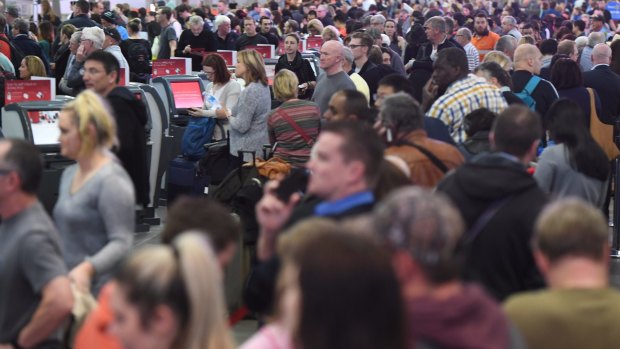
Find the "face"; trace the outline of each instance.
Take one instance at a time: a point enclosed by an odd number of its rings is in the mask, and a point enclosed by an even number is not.
[[[339,193],[348,186],[348,175],[350,167],[355,161],[346,162],[341,150],[343,143],[343,138],[339,135],[329,132],[322,132],[312,150],[310,159],[305,166],[311,171],[308,187],[308,193],[313,194],[320,198],[328,201],[340,197]]]
[[[348,117],[345,112],[345,108],[346,98],[341,94],[339,93],[332,96],[328,104],[328,109],[324,113],[323,117],[325,118],[327,122],[337,121],[340,120],[344,120]]]
[[[528,35],[530,36],[534,36],[534,32],[533,28],[526,28],[521,30],[521,34],[524,36]]]
[[[502,29],[504,33],[508,33],[512,28],[512,25],[506,20],[502,20],[501,25]]]
[[[391,63],[391,58],[389,54],[385,52],[383,52],[382,55],[382,61],[384,65],[390,65]]]
[[[371,28],[375,28],[379,30],[383,29],[384,25],[385,24],[378,21],[371,21],[370,26]]]
[[[235,67],[235,75],[238,77],[243,77],[246,71],[246,66],[239,58]]]
[[[209,66],[203,66],[203,72],[206,74],[209,81],[213,81],[215,72],[215,69]]]
[[[319,7],[316,12],[317,12],[317,16],[320,18],[324,18],[326,15],[327,11],[323,7]]]
[[[244,31],[248,36],[252,36],[256,34],[256,25],[253,19],[249,20],[244,20]]]
[[[71,53],[75,55],[79,46],[79,43],[73,40],[72,39],[69,43],[69,48]]]
[[[477,33],[482,33],[487,29],[488,23],[486,19],[487,18],[480,17],[476,17],[474,23],[474,28]]]
[[[378,110],[380,108],[382,103],[385,98],[395,93],[393,87],[384,85],[379,85],[377,89],[377,91],[375,101],[375,106]]]
[[[24,80],[26,80],[30,79],[30,75],[31,76],[26,64],[26,60],[24,59],[22,59],[19,69],[20,78]]]
[[[330,69],[330,68],[341,65],[342,60],[342,56],[338,49],[332,45],[330,45],[331,41],[326,43],[321,47],[320,52],[320,68],[324,70]]]
[[[263,33],[268,33],[271,28],[273,24],[273,22],[269,19],[263,19],[261,22],[261,29]]]
[[[350,43],[349,46],[353,54],[354,59],[356,60],[366,55],[368,50],[367,47],[363,46],[361,43],[361,39],[355,38],[353,38]]]
[[[443,62],[438,60],[433,65],[433,72],[431,77],[440,90],[444,90],[449,85],[457,79],[459,75],[459,72],[458,68],[454,68]]]
[[[94,12],[100,15],[105,11],[103,3],[97,3],[97,4],[94,9],[95,10]]]
[[[222,2],[218,2],[217,7],[218,13],[221,14],[225,13],[226,11],[226,5]]]
[[[290,54],[297,52],[299,44],[298,44],[297,40],[293,37],[289,36],[288,38],[287,36],[284,42],[285,48],[284,46],[285,52],[285,53]]]
[[[460,34],[457,32],[458,33],[454,35],[455,39],[461,46],[465,46],[467,44],[467,40],[465,36],[466,35]]]
[[[89,54],[93,51],[94,51],[94,46],[92,41],[87,39],[85,40],[81,40],[80,45],[81,46],[83,47],[84,53],[85,56]]]
[[[427,22],[424,26],[424,30],[427,38],[429,41],[434,41],[439,33],[439,31],[432,28],[432,26],[428,23]]]
[[[105,94],[110,87],[115,85],[116,73],[112,72],[109,74],[107,74],[102,63],[97,61],[91,60],[87,60],[84,65],[84,71],[83,80],[85,84],[86,88],[90,89],[99,94]]]
[[[601,21],[595,20],[591,22],[591,30],[594,31],[600,31],[602,29],[603,25],[603,23]]]
[[[114,28],[114,25],[104,20],[102,20],[101,23],[104,28]]]
[[[138,308],[127,301],[125,296],[121,292],[120,287],[115,287],[110,300],[110,305],[112,309],[113,316],[113,320],[109,328],[110,334],[118,338],[123,343],[123,347],[129,349],[142,349],[158,347],[155,342],[158,338],[142,325]]]
[[[157,12],[157,16],[156,19],[158,23],[162,25],[166,24],[168,20],[165,14],[163,14],[162,15],[161,10]]]
[[[385,24],[384,29],[384,33],[390,37],[391,38],[392,38],[396,30],[396,28],[394,22],[390,21],[387,21]]]
[[[230,23],[226,22],[222,22],[218,28],[218,32],[221,34],[226,34],[230,32],[231,26],[230,28]]]
[[[59,141],[61,150],[61,155],[71,159],[77,159],[81,149],[82,141],[76,124],[74,120],[73,112],[61,111],[59,115],[59,119],[58,123],[60,131]]]
[[[197,25],[190,25],[190,30],[194,36],[199,36],[203,30],[204,26],[199,24]]]

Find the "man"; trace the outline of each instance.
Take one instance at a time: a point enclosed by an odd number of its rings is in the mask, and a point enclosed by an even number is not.
[[[512,75],[513,83],[513,91],[517,93],[522,91],[528,83],[534,76],[539,74],[542,66],[542,55],[536,46],[528,44],[522,44],[517,47],[514,57],[514,71]],[[551,104],[559,98],[558,94],[553,85],[547,80],[541,79],[532,92],[531,95],[536,104],[535,109],[543,118]],[[546,127],[546,122],[543,122],[543,126]]]
[[[251,16],[247,16],[243,19],[244,33],[239,36],[235,43],[235,50],[240,51],[244,49],[248,46],[255,46],[259,44],[267,44],[269,43],[266,38],[258,34],[256,30],[256,22]]]
[[[261,16],[261,8],[260,6],[256,1],[249,6],[249,11],[247,15],[247,17],[253,18],[254,22],[260,21],[259,20]]]
[[[343,120],[355,120],[364,121],[372,125],[373,123],[369,116],[372,114],[368,107],[368,102],[365,96],[360,92],[356,90],[339,90],[329,100],[328,108],[323,115],[323,117],[327,122],[331,122]]]
[[[551,61],[553,57],[557,52],[558,42],[554,39],[546,39],[541,41],[538,45],[542,56],[542,67],[550,67]]]
[[[454,36],[455,26],[455,20],[449,16],[443,16],[444,20],[446,24],[446,39],[450,41],[456,46],[460,46],[462,47],[456,40]]]
[[[514,293],[543,287],[543,283],[534,262],[530,247],[534,221],[548,200],[546,195],[526,169],[530,161],[536,158],[537,149],[543,133],[539,116],[526,107],[514,105],[508,108],[496,118],[489,138],[493,147],[496,152],[479,155],[450,174],[438,186],[438,191],[447,194],[461,211],[468,231],[467,257],[463,268],[468,271],[468,278],[478,281],[498,300],[502,300]]]
[[[521,39],[522,35],[519,31],[518,28],[517,22],[515,18],[511,16],[506,16],[501,19],[501,25],[504,35],[509,35],[513,37],[518,41]]]
[[[378,81],[380,80],[384,73],[377,65],[368,60],[368,54],[374,43],[372,38],[367,33],[359,32],[351,34],[351,40],[348,46],[352,51],[354,59],[353,71],[361,76],[366,82],[368,84],[370,97],[370,105],[374,105],[374,95],[376,94]]]
[[[192,59],[192,71],[202,71],[202,62],[204,52],[213,52],[217,50],[217,42],[215,38],[215,34],[204,29],[204,20],[199,16],[191,16],[188,21],[189,28],[184,30],[181,35],[179,40],[175,54],[175,57],[186,57]]]
[[[467,58],[463,50],[456,48],[447,48],[439,52],[433,66],[433,74],[425,89],[423,101],[424,110],[428,110],[426,115],[441,120],[448,126],[450,133],[457,144],[462,142],[467,138],[462,118],[476,109],[484,107],[498,114],[508,106],[500,90],[489,84],[485,81],[469,74]],[[439,91],[445,91],[441,95]],[[430,105],[430,109],[426,108]]]
[[[2,220],[0,227],[0,254],[2,258],[0,265],[0,310],[0,348],[61,348],[61,339],[57,332],[69,317],[73,304],[73,299],[66,267],[62,255],[59,235],[53,223],[36,197],[43,170],[43,165],[40,154],[34,145],[22,140],[4,139],[0,141],[0,216]]]
[[[384,154],[398,156],[406,162],[410,170],[410,179],[413,184],[430,188],[435,187],[448,171],[461,165],[464,161],[463,157],[456,147],[440,141],[428,138],[424,128],[423,113],[418,103],[410,95],[400,92],[385,98],[381,104],[379,120],[387,132],[387,139],[389,146]]]
[[[323,25],[325,27],[329,25],[334,25],[333,19],[331,15],[328,10],[328,5],[322,4],[318,6],[317,11],[317,16]]]
[[[130,176],[134,185],[137,203],[146,206],[149,202],[149,182],[146,155],[146,142],[144,129],[147,121],[147,114],[145,105],[140,101],[126,88],[118,86],[120,68],[114,55],[104,51],[95,51],[89,55],[84,64],[84,74],[83,79],[86,87],[107,99],[114,112],[117,128],[118,137],[120,145],[116,151],[117,156],[125,169]]]
[[[536,230],[533,242],[537,265],[547,282],[548,289],[543,291],[522,293],[509,298],[504,305],[505,312],[523,336],[529,348],[533,349],[552,348],[599,348],[614,347],[620,339],[620,335],[615,328],[615,320],[620,312],[620,293],[609,285],[609,236],[607,220],[599,209],[574,198],[560,200],[548,206],[543,212],[536,223]],[[552,323],[562,330],[562,334],[540,331],[541,326],[547,326]]]
[[[592,51],[591,57],[593,66],[591,70],[583,73],[584,85],[594,89],[597,93],[600,99],[602,107],[602,112],[599,116],[600,120],[608,124],[614,124],[620,115],[620,76],[611,70],[609,66],[612,54],[611,48],[605,44],[597,44]]]
[[[103,48],[103,43],[105,39],[105,35],[102,29],[97,27],[91,27],[82,29],[82,35],[80,39],[80,43],[75,55],[75,59],[70,68],[67,78],[67,87],[72,89],[76,95],[85,88],[83,77],[84,71],[84,63],[87,57],[93,52]]]
[[[593,32],[588,35],[588,44],[582,49],[581,57],[579,62],[582,72],[586,72],[592,69],[593,65],[591,57],[593,48],[597,45],[605,42],[605,34],[598,32]]]
[[[128,39],[128,33],[126,29],[122,26],[117,25],[117,17],[113,11],[106,11],[101,15],[102,25],[104,29],[116,29],[120,35],[121,39],[119,42]]]
[[[401,286],[407,320],[408,348],[513,348],[508,320],[499,307],[479,286],[460,281],[462,265],[459,243],[463,234],[463,221],[457,209],[443,196],[421,188],[411,187],[400,190],[377,207],[372,216],[371,229],[391,256],[392,263]]]
[[[19,11],[17,7],[13,6],[9,6],[5,12],[6,18],[6,23],[4,33],[8,36],[9,40],[13,38],[12,28],[13,28],[14,21],[19,18]]]
[[[559,41],[557,52],[558,55],[565,55],[575,62],[578,62],[579,56],[579,54],[577,46],[574,40],[564,40],[560,42]]]
[[[218,1],[217,6],[218,14],[220,15],[229,16],[234,15],[234,14],[230,12],[228,1],[229,0],[220,0],[222,1]]]
[[[514,59],[514,52],[518,45],[518,40],[514,37],[510,35],[504,35],[497,41],[494,50],[499,51],[505,54],[512,60]]]
[[[320,57],[319,66],[324,72],[317,78],[317,84],[312,95],[311,100],[319,106],[322,116],[327,110],[329,100],[336,91],[346,89],[356,89],[355,85],[349,76],[344,72],[342,67],[343,55],[343,45],[337,41],[331,40],[324,43],[320,49]]]
[[[175,15],[181,27],[182,28],[186,28],[187,20],[191,15],[191,10],[192,10],[191,6],[185,4],[181,4],[174,8],[176,13]]]
[[[406,78],[397,74],[392,74],[382,78],[379,82],[377,93],[377,97],[374,104],[376,109],[380,109],[383,101],[387,97],[400,92],[403,92],[412,97],[414,93],[413,88]],[[439,119],[423,116],[423,120],[424,128],[430,138],[450,144],[454,144],[454,141],[451,136],[446,125]]]
[[[585,31],[585,23],[583,20],[579,19],[574,21],[573,22],[573,27],[572,31],[575,36],[577,37],[586,36]]]
[[[343,47],[343,57],[342,66],[344,71],[348,74],[352,81],[355,85],[357,90],[365,96],[367,102],[366,105],[370,100],[370,96],[369,87],[365,80],[357,73],[353,70],[354,58],[352,50],[348,47]]]
[[[606,37],[607,37],[609,30],[605,27],[604,23],[604,19],[601,15],[591,16],[590,29],[590,33],[594,33],[597,32],[601,33]]]
[[[174,27],[171,22],[172,14],[172,10],[168,7],[161,7],[157,12],[157,21],[161,28],[161,32],[159,36],[159,52],[156,59],[168,59],[174,56],[177,46],[177,35]]]
[[[111,53],[117,60],[120,66],[120,68],[125,69],[126,72],[129,73],[129,65],[120,48],[119,43],[121,39],[119,32],[113,28],[105,28],[104,31],[105,37],[102,48],[107,52]]]
[[[485,54],[494,49],[495,45],[501,36],[489,30],[488,25],[489,27],[488,21],[484,12],[480,12],[474,16],[474,36],[472,40],[472,44],[478,49],[480,55],[479,60],[483,62]]]
[[[411,69],[410,80],[414,88],[415,94],[415,100],[422,101],[422,91],[424,86],[431,77],[433,70],[433,63],[436,59],[439,52],[448,48],[457,47],[451,41],[447,40],[445,20],[440,16],[435,16],[427,20],[424,25],[424,29],[428,42],[421,45],[417,52],[416,58],[409,61],[405,66],[407,70]]]
[[[455,36],[455,40],[463,47],[467,55],[469,71],[473,72],[476,67],[480,64],[479,53],[475,46],[471,43],[472,35],[471,31],[467,28],[463,27],[458,30]]]
[[[102,1],[91,2],[91,13],[98,16],[102,16],[105,11],[105,9],[104,5]]]
[[[266,16],[262,16],[260,19],[260,35],[267,39],[268,43],[269,44],[274,46],[277,51],[278,43],[279,45],[279,40],[277,36],[272,33],[271,34],[272,25],[273,27],[273,22],[270,18]]]
[[[377,14],[370,17],[370,27],[378,30],[381,32],[383,32],[386,19],[383,15],[379,14]]]
[[[29,37],[29,21],[19,18],[14,21],[12,30],[13,36],[11,43],[17,48],[26,56],[31,55],[38,56],[43,62],[47,73],[50,74],[50,68],[49,63],[41,48],[37,42]],[[16,71],[19,76],[18,68],[16,66]]]
[[[60,28],[66,24],[70,24],[74,25],[77,29],[88,27],[98,27],[99,25],[95,22],[89,18],[90,6],[87,0],[78,0],[73,6],[73,16],[69,19],[63,22],[59,27]],[[59,40],[59,35],[57,35],[55,42]]]
[[[235,50],[235,43],[238,38],[238,34],[232,31],[231,30],[231,21],[229,17],[222,15],[217,15],[214,22],[215,30],[216,46],[217,50]]]

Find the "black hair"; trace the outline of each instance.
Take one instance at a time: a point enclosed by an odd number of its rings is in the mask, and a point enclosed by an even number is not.
[[[412,85],[410,81],[405,77],[399,74],[395,73],[396,74],[391,74],[384,77],[379,81],[378,86],[384,86],[391,87],[395,93],[399,92],[403,92],[407,94],[412,97],[414,97],[414,90]]]
[[[486,62],[481,64],[476,68],[474,72],[483,71],[487,73],[492,77],[496,79],[500,85],[509,87],[511,91],[513,87],[512,80],[510,74],[503,69],[497,62]]]
[[[557,50],[558,43],[556,40],[552,39],[546,39],[542,41],[541,41],[539,45],[539,48],[542,55],[552,55],[556,54]]]
[[[512,105],[506,109],[496,118],[492,128],[494,135],[495,147],[497,151],[504,152],[519,157],[524,155],[528,152],[535,141],[541,139],[542,135],[542,124],[540,116],[534,111],[524,106],[516,105]]]
[[[467,135],[471,137],[477,133],[483,131],[490,131],[497,116],[497,114],[493,112],[486,108],[478,108],[465,116],[463,120],[464,128]]]
[[[571,59],[564,55],[556,60],[557,61],[551,63],[551,83],[559,90],[582,86],[583,86],[583,78],[581,70],[578,64]],[[561,55],[555,55],[556,57]]]
[[[438,51],[437,56],[436,62],[442,62],[447,65],[454,68],[460,68],[462,73],[469,73],[469,66],[467,56],[463,49],[457,48],[455,47],[451,47]]]
[[[584,32],[585,30],[585,23],[584,21],[579,19],[580,20],[576,20],[573,22],[573,26],[577,27],[580,30],[578,31]]]
[[[358,120],[368,122],[366,123],[372,124],[373,120],[367,119],[369,113],[368,102],[366,98],[362,93],[357,90],[349,89],[342,90],[338,90],[335,94],[342,94],[346,101],[344,105],[344,111],[345,115],[353,115],[357,116]]]
[[[21,180],[21,190],[26,193],[33,195],[37,193],[42,176],[43,170],[43,161],[40,152],[33,144],[23,140],[15,139],[5,139],[1,142],[9,142],[11,145],[4,158],[4,162],[10,166],[17,172]]]
[[[88,1],[84,0],[79,0],[75,3],[74,7],[75,6],[81,10],[79,11],[83,14],[88,14],[90,10],[90,5]]]
[[[118,61],[115,56],[108,52],[101,50],[96,50],[91,53],[86,59],[85,61],[96,61],[102,64],[107,75],[111,74],[113,72],[117,73],[116,83],[118,83],[120,79],[120,66]]]

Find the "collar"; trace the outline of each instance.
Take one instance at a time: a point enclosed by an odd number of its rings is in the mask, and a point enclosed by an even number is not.
[[[601,63],[603,64],[598,64],[593,66],[591,69],[592,70],[593,70],[600,66],[607,67],[609,67],[609,64],[607,64]]]
[[[511,154],[504,152],[497,152],[496,154],[499,156],[514,162],[521,164],[521,161],[515,156]]]
[[[317,216],[332,216],[341,214],[344,212],[356,207],[368,204],[372,204],[375,200],[373,193],[369,191],[364,191],[359,193],[353,194],[341,199],[330,202],[323,202],[315,207],[314,212]]]
[[[509,86],[503,86],[499,88],[500,91],[505,92],[511,92],[511,90]]]

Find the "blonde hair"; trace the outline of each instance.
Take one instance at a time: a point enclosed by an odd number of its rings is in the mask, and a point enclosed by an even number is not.
[[[268,83],[268,81],[265,69],[264,61],[262,57],[256,50],[251,49],[249,50],[244,50],[239,52],[236,59],[246,66],[246,71],[243,77],[247,85],[252,82],[259,82],[266,86]]]
[[[85,90],[78,95],[75,99],[64,106],[62,111],[72,113],[74,123],[77,125],[82,143],[80,154],[89,153],[100,147],[109,149],[118,144],[116,133],[116,124],[114,119],[111,115],[107,103],[93,91]],[[89,136],[89,125],[93,125],[96,131],[96,137]]]
[[[333,26],[330,25],[326,27],[323,30],[321,35],[324,41],[334,40],[338,40],[339,38],[339,33],[337,29]]]
[[[186,232],[177,237],[170,246],[163,245],[146,247],[135,253],[125,264],[116,277],[120,290],[129,303],[136,305],[139,310],[142,326],[147,327],[153,311],[161,304],[169,306],[177,318],[179,325],[179,330],[174,341],[175,347],[187,349],[231,349],[235,347],[227,325],[221,271],[214,252],[204,234],[196,232]]]
[[[284,102],[291,99],[297,98],[298,94],[298,89],[299,81],[295,73],[287,69],[281,69],[275,76],[273,83],[273,90],[275,98],[279,101]]]
[[[536,44],[536,40],[532,36],[528,35],[525,35],[521,37],[521,38],[518,42],[517,46],[524,44],[529,44],[534,45]]]
[[[319,34],[320,36],[323,31],[324,27],[321,21],[320,20],[315,18],[315,19],[310,20],[307,25],[308,34],[310,31],[313,27]]]
[[[502,52],[498,51],[490,51],[490,52],[486,54],[484,58],[482,63],[491,62],[495,62],[499,64],[505,71],[509,71],[513,68],[512,67],[513,64],[511,60],[507,55]]]
[[[30,76],[47,77],[45,66],[43,62],[39,57],[33,55],[29,55],[25,57],[24,56],[25,63],[29,73],[30,73]]]

